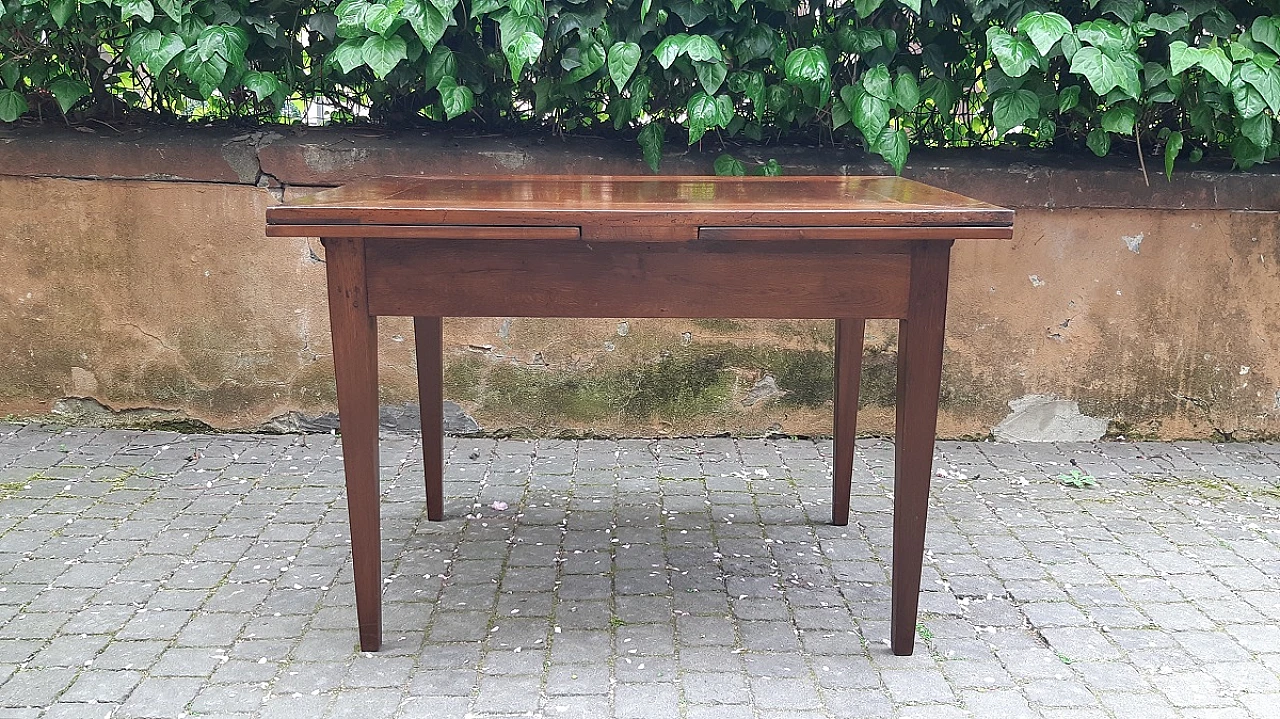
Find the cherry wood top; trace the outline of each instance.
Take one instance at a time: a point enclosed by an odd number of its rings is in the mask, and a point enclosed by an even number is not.
[[[580,228],[582,239],[671,240],[697,239],[700,228],[749,227],[934,228],[920,234],[920,239],[955,239],[944,228],[968,228],[962,236],[1007,239],[1012,233],[1013,211],[898,177],[806,177],[562,176],[521,176],[384,177],[365,179],[267,210],[268,234],[280,236],[312,235],[327,226],[346,226],[348,236],[352,226],[441,227],[495,226]]]

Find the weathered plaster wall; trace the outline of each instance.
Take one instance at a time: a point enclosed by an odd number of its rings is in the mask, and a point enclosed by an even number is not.
[[[118,410],[150,408],[168,412],[126,416],[129,421],[192,418],[219,427],[254,427],[283,416],[277,427],[333,411],[333,390],[321,246],[317,241],[266,239],[261,222],[267,204],[361,174],[469,172],[642,172],[630,148],[605,143],[424,136],[366,137],[351,132],[281,132],[238,135],[142,134],[106,139],[71,132],[0,135],[0,415],[82,410],[92,404],[58,401],[83,396]],[[1107,427],[1130,436],[1247,438],[1280,434],[1280,275],[1276,267],[1280,176],[1200,171],[1145,185],[1135,167],[1074,161],[1012,166],[1005,155],[918,155],[906,175],[1019,209],[1014,242],[958,242],[954,257],[940,434],[950,437],[998,435],[1015,439],[1087,436]],[[446,394],[487,431],[622,433],[830,433],[832,323],[739,320],[545,320],[496,318],[446,321]],[[877,321],[869,325],[861,427],[868,432],[891,432],[895,323]],[[411,326],[402,320],[381,323],[382,395],[389,407],[414,401]],[[827,150],[772,152],[792,174],[877,173],[882,168],[853,153]],[[714,153],[669,156],[666,170],[684,173],[708,171]]]

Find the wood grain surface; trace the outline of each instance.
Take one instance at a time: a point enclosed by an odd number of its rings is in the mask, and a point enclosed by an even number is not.
[[[454,176],[446,177],[374,177],[268,209],[266,217],[274,235],[291,233],[287,225],[510,226],[579,226],[583,240],[680,241],[698,238],[700,227],[785,226],[824,227],[983,227],[992,240],[1008,237],[998,229],[1012,227],[1012,211],[898,177],[808,177]]]
[[[582,242],[538,243],[536,249],[526,243],[385,240],[369,243],[366,250],[370,311],[380,315],[568,317],[666,317],[827,318],[857,313],[864,317],[891,318],[906,316],[910,255],[842,251],[838,244],[788,253],[717,252],[665,245],[606,244],[594,247]]]

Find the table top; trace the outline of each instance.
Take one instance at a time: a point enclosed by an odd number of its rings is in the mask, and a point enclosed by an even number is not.
[[[368,178],[267,210],[270,235],[285,236],[317,231],[317,226],[469,227],[490,226],[578,228],[583,239],[693,239],[706,227],[824,227],[969,228],[966,237],[985,236],[1003,240],[1011,235],[1013,211],[909,180],[892,176],[751,177],[637,176],[425,176]]]

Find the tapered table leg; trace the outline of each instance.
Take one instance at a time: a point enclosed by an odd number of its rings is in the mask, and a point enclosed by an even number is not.
[[[849,520],[851,485],[854,460],[861,367],[865,329],[865,319],[836,319],[836,325],[834,446],[832,524],[838,526],[846,526]]]
[[[378,651],[381,641],[381,576],[380,545],[376,318],[368,312],[363,239],[330,238],[324,240],[328,278],[329,303],[349,517],[360,644],[362,651]]]
[[[898,352],[891,618],[891,647],[894,654],[903,656],[912,654],[914,648],[929,491],[940,388],[950,244],[941,242],[918,242],[913,246],[907,318],[900,323]]]
[[[439,521],[443,519],[443,488],[442,484],[443,462],[443,404],[442,319],[438,317],[415,317],[414,325],[419,393],[427,511],[428,521]]]

